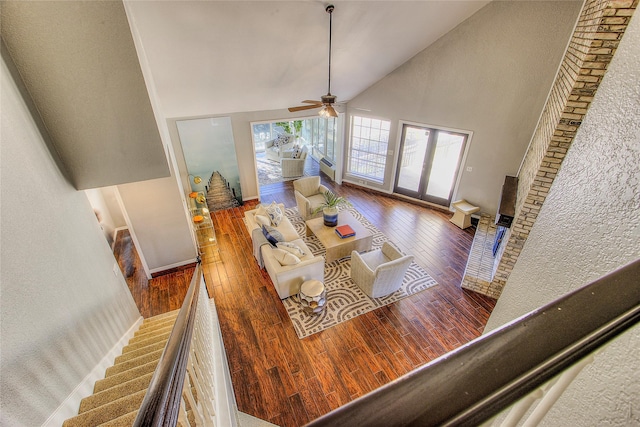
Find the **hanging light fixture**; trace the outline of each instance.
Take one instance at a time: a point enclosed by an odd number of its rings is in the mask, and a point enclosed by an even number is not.
[[[326,6],[325,11],[330,14],[329,33],[329,49],[328,72],[328,91],[326,95],[321,96],[321,100],[305,100],[301,102],[310,105],[305,105],[287,108],[290,112],[294,112],[322,107],[319,113],[320,116],[325,118],[338,117],[338,114],[333,106],[336,101],[336,96],[331,94],[331,55],[332,33],[332,13],[334,10],[334,6],[330,4],[331,5]]]
[[[331,97],[331,62],[332,40],[332,13],[334,9],[334,5],[328,5],[326,8],[326,12],[330,14],[329,33],[329,44],[328,67],[328,96]],[[332,103],[325,102],[323,107],[319,113],[320,116],[326,118],[334,117],[338,117],[337,113],[331,104]],[[332,102],[335,101],[335,97],[333,97]]]

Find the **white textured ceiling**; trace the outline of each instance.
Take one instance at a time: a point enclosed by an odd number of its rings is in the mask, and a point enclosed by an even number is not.
[[[328,2],[311,1],[126,1],[129,18],[140,38],[153,78],[158,97],[166,117],[184,117],[279,109],[297,105],[304,99],[317,99],[327,92],[329,15],[324,11]],[[331,93],[338,96],[338,102],[348,101],[438,39],[485,5],[488,1],[334,1]]]

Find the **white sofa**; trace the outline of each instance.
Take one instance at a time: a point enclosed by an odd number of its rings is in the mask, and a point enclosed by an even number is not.
[[[273,227],[283,235],[284,241],[294,243],[306,254],[300,258],[300,263],[293,265],[283,265],[277,260],[272,246],[263,235],[261,226],[255,216],[259,209],[245,211],[245,224],[253,242],[254,256],[260,266],[265,268],[269,275],[280,298],[283,299],[298,293],[300,286],[304,281],[314,279],[324,281],[324,256],[314,256],[298,234],[288,219],[285,215],[279,225]],[[283,214],[285,209],[284,204],[278,204]]]
[[[299,238],[298,234],[293,226],[285,215],[280,225],[273,227],[281,233],[286,241],[290,241],[295,240]],[[261,230],[261,225],[259,225],[255,217],[255,215],[258,209],[252,209],[254,210],[245,211],[245,224],[247,229],[249,233],[253,238],[252,232],[256,229]],[[284,204],[279,204],[277,205],[281,210],[284,214],[285,209]]]
[[[284,153],[293,149],[294,145],[294,135],[284,134],[279,136],[272,140],[265,142],[265,156],[267,159],[279,162],[284,155]],[[280,138],[286,139],[286,142],[282,142],[279,146],[276,146],[276,141]]]
[[[324,282],[324,259],[321,255],[315,256],[313,255],[302,239],[296,239],[291,242],[300,248],[305,254],[296,265],[281,265],[274,255],[274,248],[271,244],[261,246],[261,250],[265,268],[269,275],[280,298],[283,299],[298,293],[301,285],[305,281],[313,279]]]

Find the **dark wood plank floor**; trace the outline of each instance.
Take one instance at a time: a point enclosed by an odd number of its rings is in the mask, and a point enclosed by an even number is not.
[[[244,212],[259,203],[252,200],[241,207],[212,213],[218,243],[207,250],[203,258],[203,268],[210,296],[215,299],[234,388],[239,410],[281,426],[299,426],[380,386],[387,383],[480,335],[495,304],[495,300],[459,288],[475,229],[461,230],[449,222],[450,213],[419,206],[348,186],[338,186],[323,179],[323,183],[348,199],[368,219],[404,251],[415,256],[416,260],[439,284],[410,297],[368,313],[302,340],[298,339],[266,272],[258,267],[253,257],[251,240],[243,222]],[[154,315],[163,303],[168,311],[178,307],[179,294],[184,295],[191,273],[187,270],[152,279],[148,284],[149,296],[146,305]],[[261,188],[262,203],[281,202],[288,207],[295,205],[291,181]]]

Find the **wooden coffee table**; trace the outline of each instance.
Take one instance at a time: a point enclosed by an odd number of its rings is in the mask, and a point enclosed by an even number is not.
[[[312,219],[305,222],[307,236],[315,235],[320,241],[326,249],[326,254],[325,258],[326,262],[331,262],[351,255],[352,250],[361,251],[366,251],[371,249],[373,236],[362,224],[347,211],[341,211],[338,216],[338,225],[342,225],[346,224],[350,225],[355,232],[355,236],[344,238],[340,238],[335,231],[335,227],[328,227],[324,225],[324,221],[322,217]]]

